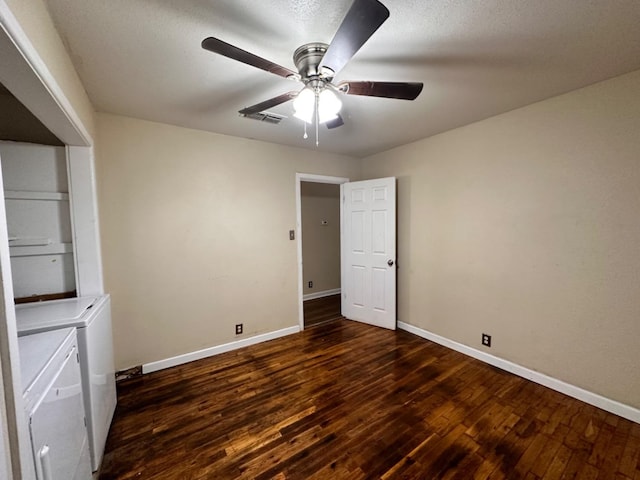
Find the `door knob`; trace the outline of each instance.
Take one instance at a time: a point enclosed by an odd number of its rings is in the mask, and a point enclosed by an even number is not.
[[[390,267],[394,265],[394,261],[392,260],[388,260],[387,265],[388,263],[389,268]]]

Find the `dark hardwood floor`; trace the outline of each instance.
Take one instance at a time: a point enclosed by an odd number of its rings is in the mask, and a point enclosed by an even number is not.
[[[338,294],[316,299],[308,300],[303,302],[304,322],[305,328],[316,325],[343,318],[341,314],[341,295]]]
[[[371,479],[593,479],[640,480],[640,425],[623,419],[403,331],[392,332],[342,319],[290,336],[118,383],[119,403],[106,448],[100,479]]]

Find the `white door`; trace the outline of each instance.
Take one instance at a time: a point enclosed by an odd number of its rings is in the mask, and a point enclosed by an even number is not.
[[[395,177],[341,184],[341,207],[342,313],[346,318],[390,329],[396,329],[396,181]]]

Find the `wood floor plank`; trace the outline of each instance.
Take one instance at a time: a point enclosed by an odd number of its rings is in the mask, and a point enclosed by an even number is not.
[[[572,456],[569,460],[561,478],[563,480],[569,480],[580,479],[579,475],[581,470],[587,463],[589,455],[588,451],[581,450],[577,450],[572,452]]]
[[[119,401],[99,478],[103,480],[320,479],[477,479],[540,480],[606,478],[640,480],[640,428],[632,423],[403,331],[392,332],[338,318],[293,335],[166,370],[122,381],[118,385]]]
[[[640,467],[640,437],[634,435],[633,428],[632,428],[628,437],[627,440],[624,451],[620,459],[619,472],[632,479],[635,475],[638,467]]]
[[[554,480],[561,479],[566,469],[572,453],[564,444],[560,444],[551,462],[549,462],[548,467],[542,476],[547,480]]]
[[[341,311],[341,294],[337,294],[316,299],[308,300],[303,302],[303,312],[305,328],[314,326],[342,318]]]

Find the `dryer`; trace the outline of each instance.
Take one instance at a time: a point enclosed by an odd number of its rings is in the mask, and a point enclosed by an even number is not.
[[[76,327],[81,372],[84,407],[86,413],[92,471],[97,471],[101,463],[107,437],[117,402],[115,382],[115,374],[111,320],[110,295],[100,295],[16,305],[16,320],[19,337],[42,332],[72,327]]]
[[[38,480],[91,480],[91,467],[85,422],[76,336],[75,328],[67,328],[23,337],[18,340],[25,412],[28,423],[35,471]]]

